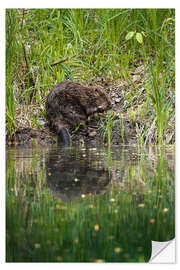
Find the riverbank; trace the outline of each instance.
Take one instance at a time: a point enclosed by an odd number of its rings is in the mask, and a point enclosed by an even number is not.
[[[150,102],[151,98],[148,92],[148,84],[151,77],[148,71],[148,67],[140,65],[130,72],[131,80],[128,81],[121,79],[111,82],[106,81],[102,78],[97,81],[105,90],[112,100],[113,106],[110,111],[93,115],[88,121],[86,125],[81,125],[74,130],[71,131],[72,141],[74,143],[88,143],[96,145],[97,144],[107,143],[107,123],[110,123],[111,143],[116,145],[124,143],[127,144],[154,144],[158,143],[157,126],[154,117],[155,112]],[[10,139],[7,134],[7,144],[22,144],[34,145],[41,144],[43,145],[56,143],[58,135],[49,130],[46,119],[39,114],[39,104],[33,104],[35,105],[24,106],[18,105],[16,111],[15,118],[17,125],[15,135]],[[168,144],[173,144],[175,141],[175,118],[172,111],[172,116],[164,133],[164,141]],[[31,122],[32,118],[37,120],[35,121],[33,126]],[[169,89],[169,91],[173,91],[173,89]],[[42,105],[42,110],[45,110]]]

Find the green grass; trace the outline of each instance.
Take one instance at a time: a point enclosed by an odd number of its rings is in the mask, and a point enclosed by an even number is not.
[[[67,79],[84,83],[95,83],[97,78],[101,78],[112,81],[121,78],[128,82],[132,81],[130,72],[140,63],[150,67],[149,71],[150,83],[146,94],[151,98],[147,100],[146,107],[149,108],[148,101],[154,108],[158,133],[158,140],[161,144],[169,121],[168,111],[172,117],[173,113],[175,78],[175,9],[6,9],[6,104],[7,128],[11,137],[16,129],[15,111],[18,106],[22,104],[43,104],[48,91],[58,82]],[[167,109],[165,114],[161,113],[163,108]],[[51,65],[59,60],[60,64]]]

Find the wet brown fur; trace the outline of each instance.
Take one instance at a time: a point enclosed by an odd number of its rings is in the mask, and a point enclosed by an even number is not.
[[[85,123],[90,115],[96,112],[101,112],[106,110],[111,107],[111,100],[106,93],[102,88],[98,86],[93,87],[83,86],[77,83],[74,83],[70,81],[65,81],[56,85],[52,90],[47,97],[46,102],[46,113],[49,124],[58,134],[63,127],[69,129],[74,127],[80,123],[80,122]]]

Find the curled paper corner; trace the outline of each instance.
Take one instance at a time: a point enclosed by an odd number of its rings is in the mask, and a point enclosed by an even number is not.
[[[152,250],[151,257],[149,262],[152,263],[175,263],[175,239],[172,240],[163,242],[153,241],[152,242]]]

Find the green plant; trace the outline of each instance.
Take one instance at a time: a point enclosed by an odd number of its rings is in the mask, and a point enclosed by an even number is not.
[[[6,35],[6,41],[7,45],[6,52],[6,117],[7,129],[9,133],[10,137],[12,137],[13,133],[14,133],[16,124],[15,119],[15,109],[16,109],[15,105],[14,92],[12,78],[13,69],[12,68],[11,61],[16,58],[15,57],[14,52],[16,48],[16,45],[14,41],[16,32],[17,22],[15,16],[15,12],[10,10],[6,15],[6,30],[7,28]]]
[[[106,138],[107,140],[108,147],[112,146],[111,145],[111,135],[114,124],[113,117],[114,119],[114,111],[108,111],[107,115],[106,124],[104,127],[103,141],[104,143]]]
[[[85,123],[81,122],[73,129],[71,137],[73,140],[73,138],[79,129],[83,126],[85,126]]]
[[[144,32],[140,33],[135,31],[130,31],[132,32],[128,32],[125,38],[127,41],[132,39],[134,36],[135,41],[136,39],[141,45],[143,42],[143,35],[145,35]]]
[[[167,96],[167,83],[166,85],[167,79],[166,74],[161,73],[159,65],[159,63],[160,62],[156,62],[156,66],[155,66],[151,64],[151,75],[149,88],[148,92],[152,102],[155,114],[156,114],[157,129],[158,137],[158,141],[161,145],[163,142],[163,136],[170,116],[169,111],[170,113],[170,107],[171,103],[168,101]],[[155,60],[159,61],[159,59]]]

